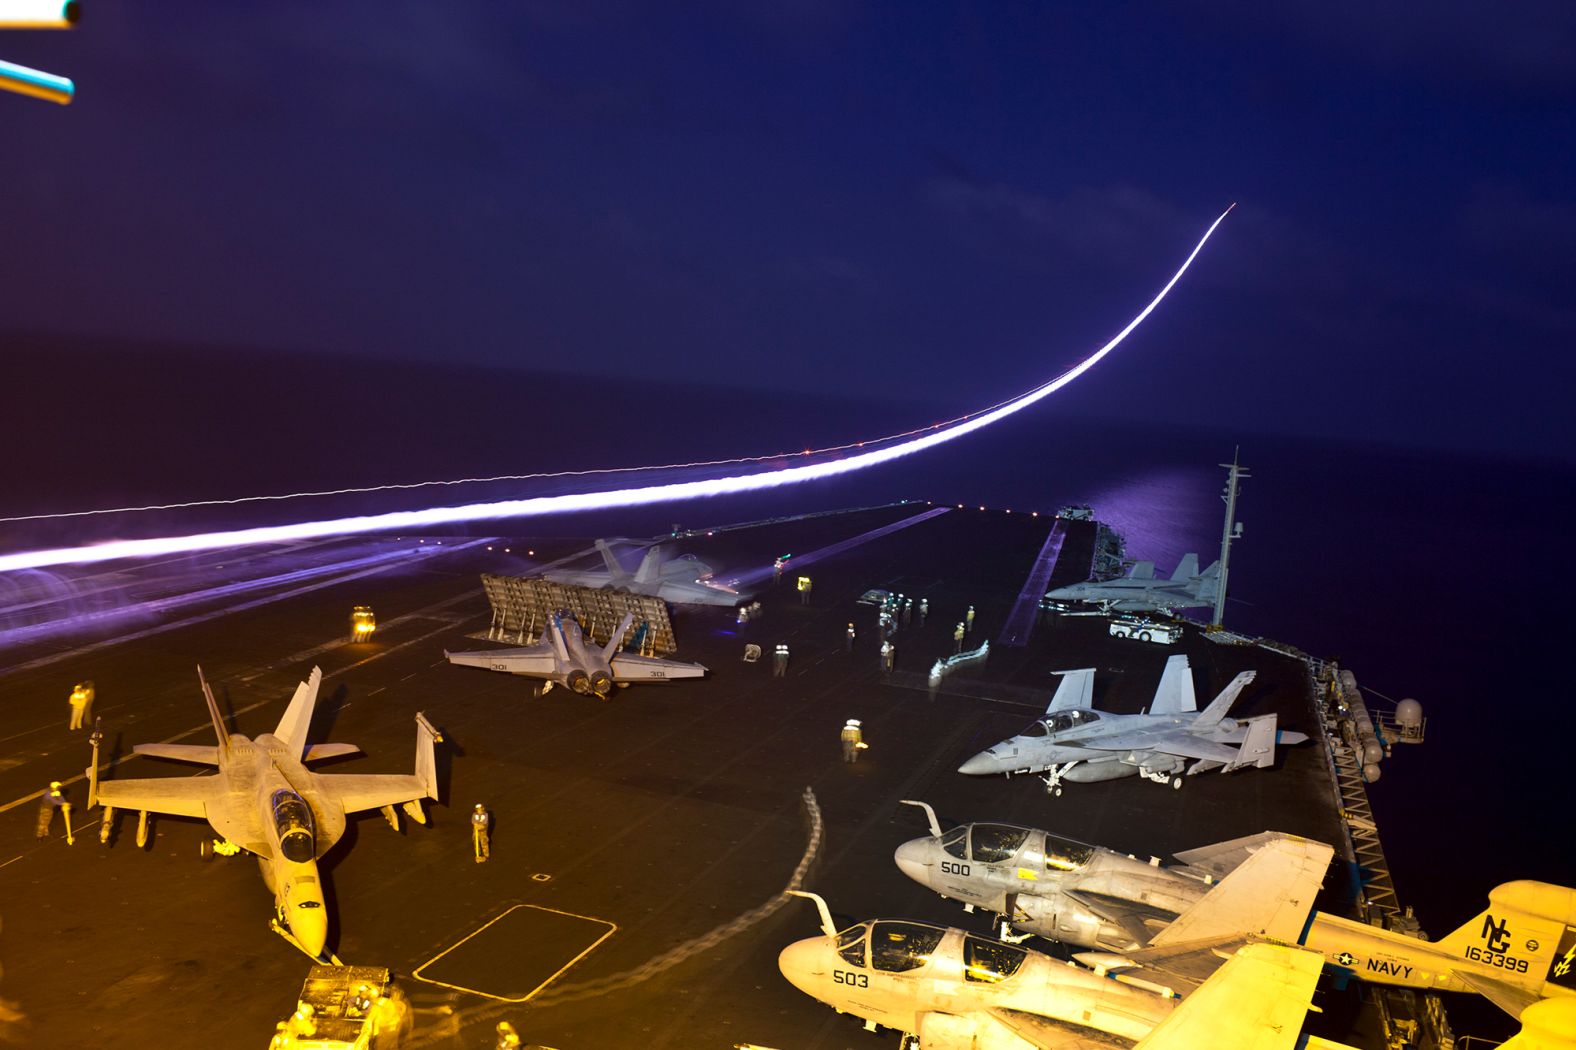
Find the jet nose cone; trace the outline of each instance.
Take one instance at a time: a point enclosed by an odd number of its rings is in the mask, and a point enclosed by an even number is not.
[[[327,920],[326,909],[319,905],[309,906],[297,907],[290,921],[290,930],[305,950],[315,958],[321,958],[326,944],[327,934]]]
[[[819,999],[817,988],[823,983],[816,979],[825,976],[827,966],[825,961],[828,948],[825,938],[817,937],[797,941],[784,948],[780,953],[778,962],[779,970],[787,981],[801,991]]]
[[[894,861],[901,871],[910,878],[922,884],[928,884],[934,866],[930,863],[931,839],[921,838],[902,843],[894,853]]]
[[[961,765],[958,769],[959,773],[970,775],[983,775],[995,773],[1000,771],[999,762],[993,754],[987,750],[974,756]]]

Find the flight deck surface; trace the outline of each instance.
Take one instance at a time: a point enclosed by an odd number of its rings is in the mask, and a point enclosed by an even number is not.
[[[410,772],[416,711],[440,727],[441,803],[428,805],[430,825],[390,828],[376,812],[357,817],[324,863],[331,947],[347,964],[389,966],[417,1009],[412,1046],[482,1047],[497,1020],[511,1020],[527,1043],[556,1048],[765,1046],[791,1050],[885,1045],[780,978],[776,953],[818,927],[809,902],[777,899],[797,868],[840,922],[901,916],[984,930],[989,923],[908,880],[891,861],[894,848],[925,831],[924,815],[900,799],[928,800],[944,821],[997,820],[1034,826],[1146,857],[1277,829],[1344,846],[1326,752],[1319,741],[1304,663],[1259,647],[1219,644],[1192,627],[1175,647],[1109,637],[1104,618],[1041,618],[1024,646],[998,642],[1053,526],[1051,517],[957,508],[919,520],[921,503],[685,535],[678,548],[724,567],[718,578],[770,566],[775,555],[833,550],[760,585],[761,617],[740,625],[729,608],[681,608],[673,614],[679,658],[709,666],[708,680],[619,690],[606,702],[480,669],[449,666],[442,655],[490,622],[479,573],[515,574],[589,546],[590,539],[444,539],[346,542],[342,558],[378,570],[330,572],[165,615],[84,627],[83,637],[31,638],[11,652],[0,686],[6,719],[0,821],[0,994],[26,1013],[32,1045],[260,1046],[292,1009],[308,960],[268,929],[271,899],[249,857],[199,859],[209,828],[193,820],[154,817],[150,847],[135,847],[136,814],[119,814],[114,846],[101,846],[82,780],[67,785],[76,809],[76,843],[33,839],[38,790],[81,774],[89,759],[85,732],[67,733],[67,694],[78,679],[95,680],[110,776],[193,776],[195,768],[128,755],[136,742],[211,742],[194,666],[201,664],[238,732],[269,732],[314,663],[326,674],[312,740],[355,742],[365,754],[319,764],[331,772]],[[1259,672],[1233,714],[1279,713],[1281,726],[1316,738],[1282,752],[1275,769],[1190,777],[1180,791],[1138,779],[1071,785],[1056,799],[1035,777],[963,777],[955,767],[1043,713],[1059,669],[1096,666],[1095,707],[1134,713],[1148,703],[1167,655],[1188,653],[1202,705],[1241,669]],[[856,599],[875,586],[929,601],[929,617],[898,629],[895,673],[880,673],[875,608]],[[954,651],[953,630],[971,604],[977,613],[966,649],[991,640],[990,658],[929,688],[929,665]],[[473,862],[468,813],[480,801],[493,813],[492,860]],[[841,761],[838,731],[848,717],[861,718],[870,748],[854,766]],[[1054,578],[1065,580],[1091,545],[1081,526],[1063,541]],[[1341,1035],[1340,993],[1321,991],[1312,1031]],[[348,644],[348,612],[371,604],[380,622],[372,642]],[[250,554],[274,577],[300,553],[292,548]],[[1347,881],[1332,868],[1323,906],[1344,912]],[[791,647],[786,676],[773,678],[770,653],[781,642]],[[313,565],[334,565],[334,545],[312,544]],[[222,561],[208,554],[186,563],[199,576]],[[800,572],[814,580],[808,604],[794,590]],[[752,641],[768,654],[757,664],[741,660]]]

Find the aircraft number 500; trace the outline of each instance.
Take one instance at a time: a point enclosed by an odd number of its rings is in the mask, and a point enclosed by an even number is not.
[[[1473,946],[1468,946],[1464,953],[1466,958],[1496,967],[1500,967],[1513,972],[1524,973],[1528,972],[1528,960],[1515,958],[1504,954],[1493,952]]]
[[[962,863],[947,862],[945,861],[941,863],[941,870],[943,874],[966,876],[970,875],[970,865]]]
[[[833,969],[833,975],[834,983],[861,988],[869,988],[869,978],[867,974],[843,971]]]

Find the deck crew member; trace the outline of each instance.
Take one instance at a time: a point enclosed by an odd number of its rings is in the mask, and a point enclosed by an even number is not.
[[[883,672],[889,672],[893,670],[895,659],[895,648],[890,641],[884,641],[881,646],[880,651],[880,667]]]
[[[925,626],[925,621],[928,614],[928,599],[921,599],[919,606],[919,622],[921,627]]]
[[[797,578],[797,587],[802,605],[808,605],[810,602],[810,598],[813,586],[810,576],[801,576]]]
[[[65,828],[68,845],[74,844],[74,838],[71,827],[71,804],[66,800],[61,782],[55,781],[49,785],[41,800],[36,837],[41,840],[47,837],[51,829],[54,813],[58,808],[61,812]]]
[[[966,632],[965,623],[961,621],[956,626],[953,635],[955,644],[954,653],[959,655],[962,651],[963,640]]]
[[[785,557],[779,557],[775,559],[773,569],[773,580],[774,584],[780,581],[786,561]]]
[[[853,650],[856,637],[856,631],[855,626],[852,622],[848,622],[846,630],[846,649],[851,652]]]
[[[840,738],[843,760],[846,764],[856,762],[859,752],[869,746],[863,741],[862,732],[862,725],[859,719],[848,719],[841,731]]]
[[[785,677],[789,658],[789,647],[785,644],[778,644],[774,650],[773,673],[774,677]]]
[[[913,608],[913,599],[906,599],[904,602],[901,617],[901,624],[906,627],[909,626],[912,620]]]
[[[972,633],[975,617],[975,607],[971,605],[967,608],[965,620],[965,629],[967,633]]]
[[[76,684],[68,699],[71,713],[68,729],[75,730],[83,727],[90,714],[94,697],[94,684],[89,680]]]
[[[520,1038],[511,1023],[504,1021],[500,1021],[496,1028],[497,1039],[496,1050],[517,1050],[522,1046]]]
[[[484,862],[490,857],[489,831],[490,825],[490,814],[481,803],[476,803],[471,818],[473,834],[473,846],[476,864]]]

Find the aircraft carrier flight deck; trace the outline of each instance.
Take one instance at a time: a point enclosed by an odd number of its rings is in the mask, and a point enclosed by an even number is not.
[[[780,894],[795,876],[827,899],[839,925],[874,917],[911,918],[987,931],[990,924],[900,874],[892,850],[925,831],[925,815],[900,799],[929,801],[945,824],[987,819],[1037,827],[1148,858],[1273,829],[1336,845],[1320,908],[1346,914],[1353,904],[1354,858],[1308,662],[1293,655],[1189,626],[1174,646],[1110,637],[1107,618],[1043,614],[1040,595],[1088,576],[1095,525],[1028,513],[906,504],[684,533],[671,544],[720,567],[718,578],[756,571],[761,614],[741,624],[730,607],[675,607],[676,659],[706,664],[706,680],[618,689],[607,701],[445,661],[444,650],[478,649],[491,617],[480,574],[524,575],[589,547],[593,537],[376,537],[194,555],[149,564],[76,570],[59,599],[71,622],[55,631],[11,625],[1,686],[7,755],[0,770],[0,996],[27,1017],[15,1034],[35,1046],[261,1047],[292,1009],[310,961],[267,927],[273,907],[251,857],[201,857],[212,830],[197,820],[154,817],[147,849],[135,846],[136,813],[118,813],[111,845],[100,845],[99,809],[86,810],[87,732],[66,730],[72,683],[93,679],[104,732],[102,778],[200,775],[192,767],[130,755],[134,743],[213,743],[196,671],[200,664],[235,732],[269,732],[314,664],[325,676],[311,740],[354,742],[364,754],[327,761],[321,772],[409,773],[417,711],[439,728],[440,802],[427,804],[428,826],[361,814],[323,862],[332,949],[346,964],[389,967],[415,1010],[411,1046],[490,1047],[495,1023],[510,1020],[527,1044],[564,1050],[757,1046],[794,1050],[898,1045],[799,993],[776,970],[779,950],[818,929],[812,905]],[[1095,708],[1136,713],[1148,703],[1168,654],[1187,654],[1202,705],[1241,670],[1258,671],[1232,714],[1268,714],[1312,740],[1279,750],[1274,769],[1190,776],[1179,790],[1135,777],[1048,793],[1038,777],[960,776],[958,764],[1042,715],[1061,669],[1095,666]],[[929,603],[894,633],[895,669],[881,670],[876,607],[858,600],[875,587]],[[1353,1041],[1360,1021],[1356,992],[1321,988],[1307,1030]],[[60,779],[74,806],[75,844],[33,837],[40,791]],[[953,631],[971,604],[977,612],[963,649],[990,642],[988,657],[931,682],[931,665],[955,652]],[[475,802],[493,813],[491,860],[474,863],[468,817]],[[852,765],[839,754],[839,728],[858,717],[870,748]],[[353,606],[371,606],[379,624],[370,641],[351,643],[346,620]],[[772,651],[782,643],[791,651],[785,676],[773,676]],[[778,581],[772,560],[792,552]]]

